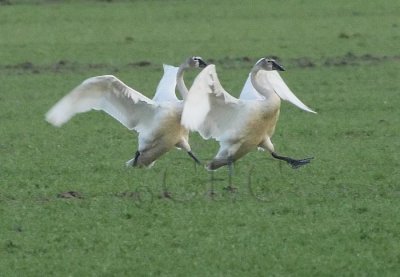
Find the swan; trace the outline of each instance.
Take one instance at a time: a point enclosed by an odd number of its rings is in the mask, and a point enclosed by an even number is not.
[[[215,69],[215,65],[211,64],[202,70],[195,79],[186,99],[181,120],[182,125],[190,130],[199,132],[204,139],[214,138],[220,145],[219,151],[210,163],[205,167],[209,170],[215,170],[227,164],[231,172],[233,163],[254,149],[268,150],[274,158],[285,161],[293,168],[297,168],[310,162],[312,158],[296,159],[279,155],[275,150],[271,140],[279,116],[281,99],[286,100],[307,112],[316,113],[298,99],[288,87],[277,72],[285,69],[273,59],[261,58],[253,67],[241,93],[239,99],[234,97],[224,90],[220,83]]]
[[[188,140],[189,131],[180,124],[183,102],[176,97],[175,88],[177,87],[184,100],[189,92],[183,80],[183,72],[192,68],[203,68],[207,65],[201,57],[190,57],[178,67],[163,64],[164,74],[157,87],[154,97],[150,99],[127,85],[113,75],[107,75],[92,77],[85,80],[53,106],[45,115],[45,119],[54,126],[59,127],[71,119],[74,115],[92,110],[102,110],[111,116],[129,129],[138,132],[138,148],[133,158],[126,162],[126,166],[143,167],[151,167],[158,158],[174,147],[184,149],[196,163],[200,163],[191,150]]]

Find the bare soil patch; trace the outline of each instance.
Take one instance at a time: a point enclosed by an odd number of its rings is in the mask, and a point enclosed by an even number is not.
[[[117,66],[105,63],[93,63],[85,64],[74,61],[60,60],[53,64],[45,65],[41,65],[28,61],[16,64],[0,65],[0,72],[7,73],[27,74],[54,73],[77,72],[82,72],[94,69],[99,69],[108,72],[111,74],[129,69],[136,68],[151,67],[158,68],[160,65],[145,60],[133,61]],[[275,59],[286,67],[293,68],[304,68],[329,67],[352,66],[361,66],[365,64],[376,64],[393,61],[400,61],[400,55],[395,55],[391,56],[385,55],[381,56],[368,53],[367,54],[357,55],[351,52],[344,54],[345,55],[318,58],[308,57],[301,57],[285,59],[272,54],[267,56]],[[244,57],[234,57],[212,58],[207,59],[207,63],[219,65],[225,68],[251,67],[258,59],[254,57],[242,56]]]

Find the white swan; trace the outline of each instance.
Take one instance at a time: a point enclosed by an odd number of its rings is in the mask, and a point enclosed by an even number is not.
[[[315,113],[298,99],[290,90],[281,78],[276,70],[284,70],[274,59],[262,58],[253,67],[239,99],[232,96],[224,90],[219,81],[215,69],[215,65],[208,65],[196,78],[188,94],[182,115],[182,125],[191,130],[198,131],[204,139],[215,138],[220,144],[220,149],[212,161],[207,165],[207,169],[214,170],[222,166],[227,165],[231,168],[233,162],[239,159],[252,150],[258,148],[269,150],[273,157],[288,162],[294,169],[310,162],[311,158],[297,160],[292,158],[281,156],[276,153],[271,140],[279,116],[281,99],[287,100],[300,108],[309,112]]]
[[[153,165],[156,159],[174,147],[183,148],[199,164],[199,160],[192,154],[188,139],[189,131],[180,124],[183,102],[176,97],[175,90],[178,82],[178,89],[184,99],[188,92],[183,79],[183,71],[192,68],[203,68],[207,64],[199,57],[191,57],[178,67],[164,65],[164,74],[158,85],[154,98],[150,99],[125,84],[114,76],[108,75],[93,77],[86,80],[74,89],[51,108],[46,114],[46,120],[52,124],[59,127],[68,121],[76,114],[86,112],[92,109],[106,112],[126,127],[139,133],[138,140],[138,148],[133,159],[128,161],[127,166],[148,167]]]

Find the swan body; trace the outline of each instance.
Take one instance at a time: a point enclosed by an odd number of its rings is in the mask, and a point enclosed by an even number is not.
[[[127,128],[138,132],[138,149],[133,159],[127,162],[128,166],[151,167],[157,159],[174,147],[183,148],[196,162],[200,162],[192,153],[188,141],[189,131],[180,124],[183,107],[183,101],[177,98],[175,92],[177,81],[181,83],[180,90],[182,97],[188,93],[183,80],[183,72],[189,68],[204,67],[205,63],[198,57],[190,57],[179,68],[164,64],[164,74],[159,83],[154,98],[150,99],[134,89],[128,86],[116,77],[112,75],[108,75],[92,77],[84,81],[58,102],[46,113],[46,120],[55,126],[59,127],[71,119],[74,115],[92,110],[102,110],[114,118]]]
[[[302,103],[290,90],[275,70],[284,70],[281,66],[271,59],[263,58],[255,64],[245,84],[239,99],[235,98],[225,91],[219,81],[214,65],[208,65],[196,78],[188,94],[182,114],[182,125],[191,130],[199,132],[202,137],[206,139],[213,138],[220,142],[220,149],[212,161],[207,165],[207,169],[214,170],[222,166],[231,164],[256,148],[269,151],[274,158],[284,160],[296,168],[309,162],[310,159],[297,160],[287,157],[279,156],[275,151],[274,146],[271,141],[280,112],[281,98],[289,101],[304,110],[314,112]]]

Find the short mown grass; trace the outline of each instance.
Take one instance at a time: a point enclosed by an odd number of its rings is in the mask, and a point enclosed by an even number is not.
[[[286,276],[397,276],[400,271],[400,154],[400,133],[398,73],[400,69],[399,4],[395,0],[379,3],[360,1],[253,1],[247,5],[240,1],[10,1],[0,1],[0,270],[2,276]],[[44,121],[44,114],[59,99],[86,78],[97,75],[114,74],[131,86],[151,97],[162,73],[162,62],[177,65],[190,55],[198,55],[215,64],[223,86],[237,96],[254,62],[264,55],[276,56],[287,69],[282,75],[294,92],[309,106],[317,111],[317,115],[306,113],[287,103],[282,104],[281,115],[273,141],[278,152],[296,157],[315,156],[313,163],[296,171],[261,152],[252,152],[235,164],[233,182],[237,190],[234,194],[224,190],[228,181],[227,170],[223,168],[211,175],[197,165],[182,151],[174,150],[163,156],[151,170],[128,169],[124,164],[136,152],[137,136],[104,113],[92,112],[77,116],[61,128],[55,128]],[[215,141],[203,141],[198,134],[191,134],[191,146],[204,163],[213,157],[219,147]],[[186,75],[189,84],[197,72]]]

